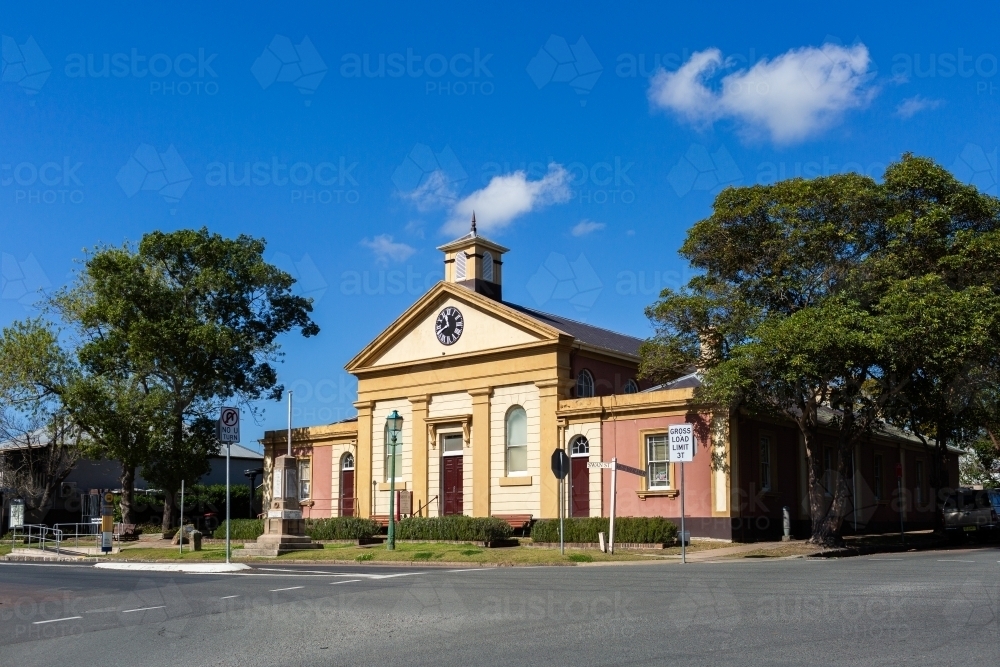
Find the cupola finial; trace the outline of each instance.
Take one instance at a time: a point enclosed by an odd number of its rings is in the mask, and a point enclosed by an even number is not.
[[[473,236],[477,236],[477,232],[475,212],[473,211],[472,215],[471,224],[471,232]]]

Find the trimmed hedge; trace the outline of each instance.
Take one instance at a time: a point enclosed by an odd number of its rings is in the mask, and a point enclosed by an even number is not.
[[[380,526],[376,521],[355,517],[339,517],[326,519],[307,519],[305,533],[314,540],[351,540],[372,537],[379,532]]]
[[[677,525],[663,517],[618,517],[616,521],[615,543],[670,544],[676,540],[678,533]],[[599,543],[598,533],[603,532],[607,540],[609,533],[609,519],[605,517],[591,517],[589,518],[566,518],[564,528],[564,541],[571,543]],[[536,520],[531,531],[531,539],[536,542],[559,542],[559,519],[554,519]]]
[[[402,519],[397,525],[395,535],[397,539],[414,540],[477,541],[489,542],[505,540],[511,538],[512,528],[507,522],[494,518],[476,518],[457,515],[440,517],[410,517]]]
[[[351,540],[362,538],[369,538],[378,533],[380,527],[378,523],[372,520],[353,517],[340,517],[327,519],[306,519],[305,534],[315,540],[336,540],[340,539]],[[254,540],[263,534],[264,519],[232,519],[230,538],[238,540]],[[215,530],[213,536],[218,539],[225,539],[225,520]]]
[[[230,538],[234,540],[255,540],[263,534],[263,519],[231,519]],[[226,521],[223,520],[213,533],[213,537],[217,539],[225,539],[226,531]]]

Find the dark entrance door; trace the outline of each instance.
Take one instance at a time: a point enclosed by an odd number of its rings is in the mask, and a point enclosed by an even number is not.
[[[355,512],[354,483],[354,470],[346,470],[342,472],[341,489],[341,516],[354,516]]]
[[[586,517],[590,516],[589,484],[589,472],[587,468],[587,463],[589,459],[586,457],[578,456],[571,459],[571,481],[572,497],[571,516],[576,517]]]
[[[463,514],[463,455],[454,456],[444,456],[442,461],[443,467],[443,511],[444,515]]]

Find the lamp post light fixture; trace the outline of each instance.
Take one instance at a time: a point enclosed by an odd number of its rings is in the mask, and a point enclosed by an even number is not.
[[[386,422],[386,428],[389,439],[389,455],[390,467],[389,472],[390,486],[389,509],[389,518],[387,538],[387,550],[395,550],[395,497],[395,469],[396,449],[402,429],[403,419],[395,409],[388,416]]]

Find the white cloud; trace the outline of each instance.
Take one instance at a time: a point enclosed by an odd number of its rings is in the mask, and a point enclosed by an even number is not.
[[[603,230],[606,226],[605,224],[586,219],[583,219],[571,229],[571,234],[576,237],[581,237],[596,231]]]
[[[402,197],[411,201],[420,211],[427,211],[454,203],[457,198],[455,183],[451,180],[443,170],[436,170],[427,175],[426,179],[413,190],[401,193]]]
[[[660,69],[652,78],[648,96],[654,106],[673,112],[693,125],[709,126],[717,120],[729,118],[737,122],[745,134],[767,133],[775,143],[787,144],[806,139],[838,121],[848,110],[864,106],[878,91],[871,84],[873,75],[868,72],[871,61],[867,48],[862,44],[848,48],[828,43],[819,48],[807,47],[791,50],[771,60],[762,59],[748,69],[741,69],[723,77],[716,91],[705,84],[719,69],[729,67],[716,48],[696,53],[674,73]]]
[[[571,176],[561,165],[553,163],[548,166],[548,172],[539,180],[529,181],[524,170],[493,177],[485,187],[472,193],[453,206],[451,214],[442,231],[451,234],[461,234],[467,231],[473,211],[477,214],[477,229],[485,232],[501,230],[518,217],[546,205],[567,202],[572,194],[569,185]]]
[[[904,99],[896,108],[895,114],[903,119],[907,119],[911,118],[922,111],[935,109],[939,107],[943,104],[943,100],[928,99],[916,94],[915,96]]]
[[[416,249],[404,243],[394,242],[392,235],[381,234],[370,240],[366,238],[361,241],[361,245],[370,249],[375,255],[378,262],[382,264],[388,264],[389,261],[400,262],[404,261],[416,252]]]

